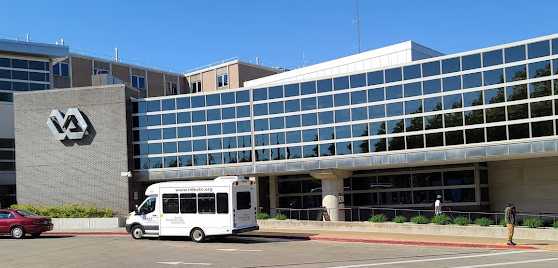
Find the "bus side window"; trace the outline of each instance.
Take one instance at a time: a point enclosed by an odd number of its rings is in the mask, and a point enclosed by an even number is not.
[[[197,212],[196,201],[196,194],[194,193],[189,193],[185,194],[180,194],[180,212],[183,213],[187,213],[194,214]]]
[[[217,213],[220,214],[227,214],[228,212],[228,194],[226,193],[217,193]]]
[[[198,209],[199,213],[215,213],[215,194],[213,193],[199,193],[198,196]]]
[[[162,195],[163,205],[163,213],[179,213],[179,209],[178,194],[164,194]]]
[[[251,197],[250,192],[237,192],[237,205],[236,207],[238,210],[249,209],[251,208]]]

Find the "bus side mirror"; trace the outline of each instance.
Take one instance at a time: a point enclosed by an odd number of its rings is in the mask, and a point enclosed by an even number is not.
[[[134,209],[135,214],[139,214],[138,207],[139,207],[136,203],[135,207],[135,211]]]

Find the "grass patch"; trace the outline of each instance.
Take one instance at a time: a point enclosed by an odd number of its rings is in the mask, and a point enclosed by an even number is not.
[[[460,216],[456,217],[453,221],[453,223],[461,226],[465,226],[470,224],[470,222],[468,218],[463,216]]]
[[[280,214],[276,214],[274,218],[276,220],[286,220],[287,218],[287,216],[283,214],[278,213]]]
[[[486,227],[491,225],[495,223],[494,222],[492,219],[489,218],[483,217],[482,218],[478,218],[475,220],[475,224]]]
[[[369,222],[372,222],[379,223],[387,221],[387,217],[383,214],[377,214],[373,216],[368,219]]]
[[[426,224],[430,222],[430,221],[427,217],[420,215],[421,216],[416,216],[411,218],[411,222],[415,223],[416,224]]]
[[[407,218],[404,216],[400,216],[402,215],[398,216],[397,216],[393,218],[393,222],[398,223],[403,223],[407,221]]]
[[[261,212],[256,214],[256,218],[259,220],[263,220],[268,219],[270,218],[269,214]]]
[[[435,215],[431,220],[432,223],[440,225],[444,225],[451,224],[451,218],[448,216],[444,214],[439,214],[441,215]]]
[[[557,228],[558,230],[558,221],[554,221],[556,222],[553,222],[552,226],[553,228]]]
[[[522,225],[530,228],[538,228],[544,226],[544,222],[542,219],[535,217],[526,217],[528,218],[524,218],[522,222]]]

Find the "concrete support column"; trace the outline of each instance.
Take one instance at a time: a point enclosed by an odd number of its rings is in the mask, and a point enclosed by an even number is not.
[[[256,190],[256,196],[255,200],[256,210],[258,212],[260,211],[259,206],[260,202],[259,201],[259,190],[258,181],[258,177],[252,176],[248,178],[250,179],[249,180],[254,182]]]
[[[325,171],[319,171],[311,172],[310,175],[315,178],[321,180],[322,188],[322,206],[326,208],[330,217],[330,221],[344,221],[345,219],[344,205],[341,201],[341,198],[343,198],[344,192],[344,183],[343,179],[351,176],[352,172],[343,170],[327,170]]]
[[[276,215],[276,210],[278,203],[277,197],[278,193],[277,186],[277,176],[269,176],[269,188],[270,208],[270,215],[272,215],[272,216]]]

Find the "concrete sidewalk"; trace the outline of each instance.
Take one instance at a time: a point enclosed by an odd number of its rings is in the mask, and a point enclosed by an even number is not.
[[[375,243],[380,244],[391,244],[415,246],[448,247],[477,248],[506,249],[537,249],[558,251],[558,242],[534,240],[516,240],[517,246],[513,247],[506,245],[506,238],[499,239],[475,237],[430,235],[416,235],[385,233],[338,231],[308,230],[284,229],[277,229],[262,229],[257,231],[240,234],[240,236],[247,237],[277,238],[290,239],[345,242]],[[82,230],[54,231],[48,232],[43,235],[50,236],[128,236],[124,228],[117,229]]]

